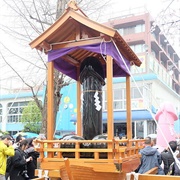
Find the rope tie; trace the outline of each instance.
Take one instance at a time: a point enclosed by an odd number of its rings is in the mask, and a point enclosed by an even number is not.
[[[102,91],[94,90],[85,90],[81,92],[95,92],[102,93]]]

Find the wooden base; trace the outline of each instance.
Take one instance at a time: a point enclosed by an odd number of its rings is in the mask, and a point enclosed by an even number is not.
[[[48,170],[48,176],[51,178],[62,178],[61,175],[65,175],[65,172],[63,174],[63,168],[66,172],[68,169],[64,169],[65,163],[64,153],[73,153],[73,157],[67,159],[70,163],[70,170],[72,165],[76,169],[80,169],[76,171],[79,171],[82,169],[89,168],[93,177],[92,179],[96,178],[97,179],[101,179],[101,177],[112,179],[121,179],[125,178],[125,173],[133,171],[140,165],[140,158],[139,151],[142,147],[138,144],[144,140],[133,140],[135,139],[130,140],[126,139],[121,140],[117,140],[111,139],[113,140],[101,140],[97,141],[89,140],[70,141],[54,140],[37,140],[38,147],[35,149],[40,152],[40,156],[38,159],[40,166],[39,168],[43,170]],[[103,143],[107,144],[107,147],[98,149],[94,148],[82,148],[79,146],[83,143],[88,143],[92,144]],[[60,148],[64,144],[70,144],[68,143],[74,144],[74,148]],[[82,154],[93,154],[89,157],[82,157]],[[102,154],[105,154],[106,156],[101,157]],[[36,175],[38,175],[38,170],[36,170]],[[70,171],[75,174],[74,170]],[[42,176],[45,174],[42,172]],[[83,171],[78,173],[81,174]]]
[[[102,169],[102,166],[98,166],[97,163],[95,166],[91,165],[85,166],[83,164],[81,165],[71,165],[69,161],[69,159],[65,159],[65,166],[62,167],[60,171],[62,180],[94,180],[92,179],[101,180],[107,179],[116,180],[125,179],[125,174],[117,170],[116,166],[113,164],[108,164],[108,166],[104,166]]]

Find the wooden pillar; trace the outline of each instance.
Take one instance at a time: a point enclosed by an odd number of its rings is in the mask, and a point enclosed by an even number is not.
[[[131,89],[130,82],[131,84],[130,80],[130,76],[126,76],[126,105],[127,121],[127,139],[132,139],[132,123],[131,108]]]
[[[113,60],[111,56],[107,55],[106,69],[107,75],[107,128],[108,140],[112,140],[114,137],[114,127],[113,110]]]
[[[80,74],[80,67],[78,67],[77,72],[77,125],[76,123],[77,129],[77,135],[82,136],[82,127],[81,112],[81,86],[79,74]]]
[[[52,61],[53,62],[48,62],[48,84],[47,89],[48,87],[47,92],[47,138],[48,140],[52,140],[53,139],[54,127],[54,62]]]
[[[79,79],[77,82],[77,135],[82,136],[82,127],[81,112],[81,85]]]

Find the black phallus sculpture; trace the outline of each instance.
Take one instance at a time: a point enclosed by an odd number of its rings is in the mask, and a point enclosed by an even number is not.
[[[67,134],[65,135],[60,139],[63,140],[84,140],[84,138],[77,135],[71,134]],[[75,148],[75,144],[73,143],[62,143],[61,146],[61,148]],[[80,147],[83,147],[81,143]]]
[[[82,115],[83,133],[83,137],[88,140],[90,140],[95,136],[99,134],[102,134],[102,86],[105,85],[104,78],[104,73],[102,65],[98,59],[94,57],[87,57],[82,63],[80,69],[80,81],[83,87],[83,92],[82,90],[83,95],[82,102]]]
[[[97,142],[99,143],[94,143],[92,144],[92,148],[96,148],[100,149],[103,148],[107,148],[107,143]],[[108,139],[107,134],[103,134],[95,136],[92,140],[107,140]],[[101,152],[103,153],[99,153],[99,157],[100,159],[103,158],[107,158],[107,153],[105,152]]]
[[[103,143],[99,142],[97,143],[95,143],[91,146],[94,148],[107,148],[107,143]],[[103,134],[95,136],[92,140],[107,140],[108,138],[107,139],[107,134]]]
[[[72,140],[76,140],[76,141],[80,140],[84,140],[84,138],[77,135],[69,134],[65,135],[60,139],[63,140],[69,141]],[[75,143],[71,143],[65,142],[67,143],[62,143],[60,147],[61,148],[67,148],[72,149],[70,148],[75,148]],[[66,157],[70,158],[74,158],[75,157],[75,153],[73,152],[63,152],[62,154],[64,158]],[[80,146],[80,148],[84,148],[85,147],[83,143],[81,143]]]

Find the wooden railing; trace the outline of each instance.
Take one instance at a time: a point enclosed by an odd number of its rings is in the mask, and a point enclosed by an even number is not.
[[[143,140],[133,140],[135,139],[127,140],[129,139],[117,140],[113,139],[113,140],[68,140],[36,140],[36,150],[40,153],[40,157],[37,159],[40,163],[40,169],[52,171],[57,175],[57,171],[60,171],[60,167],[64,164],[64,158],[67,157],[72,165],[84,164],[85,166],[89,164],[96,164],[95,167],[99,166],[99,170],[103,166],[109,164],[115,167],[119,172],[123,171],[128,172],[135,170],[138,166],[140,162],[140,158],[139,151],[143,146],[142,145]],[[53,172],[49,172],[50,175]]]
[[[111,140],[67,140],[36,140],[36,150],[41,153],[39,159],[41,162],[44,158],[49,159],[55,159],[62,158],[69,155],[70,157],[68,158],[82,159],[80,158],[105,159],[119,159],[128,158],[132,156],[139,156],[139,150],[143,147],[141,143],[145,140],[135,140],[133,139],[129,140],[125,139],[121,140],[116,140]],[[107,156],[103,157],[102,153],[107,153]]]

